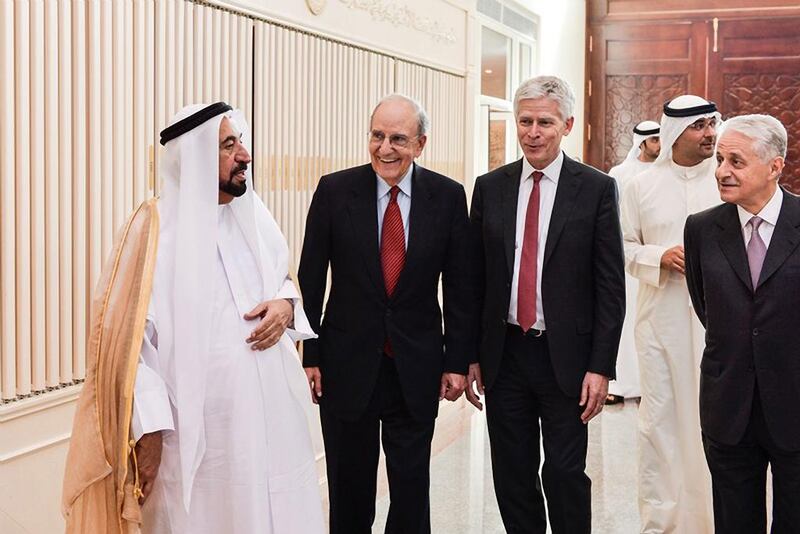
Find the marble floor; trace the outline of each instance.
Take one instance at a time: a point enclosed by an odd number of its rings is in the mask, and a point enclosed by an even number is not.
[[[493,489],[488,438],[484,413],[476,411],[471,417],[469,429],[431,460],[431,509],[432,531],[437,534],[500,534],[504,532]],[[588,473],[593,482],[593,532],[597,534],[634,534],[639,532],[639,518],[637,506],[636,426],[637,403],[630,400],[621,405],[607,406],[598,418],[589,425]],[[377,516],[372,533],[383,533],[388,507],[388,496],[384,494],[377,502]]]

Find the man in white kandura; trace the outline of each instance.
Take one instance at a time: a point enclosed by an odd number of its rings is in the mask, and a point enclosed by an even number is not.
[[[627,183],[622,197],[621,212],[627,271],[639,281],[635,334],[639,360],[642,398],[639,413],[639,503],[642,533],[704,534],[713,532],[710,476],[705,462],[700,431],[698,402],[699,386],[699,365],[704,344],[704,330],[692,310],[685,279],[683,228],[687,216],[720,203],[715,179],[714,142],[721,117],[714,104],[696,96],[684,94],[665,104],[660,126],[661,151],[653,165]]]
[[[323,525],[317,475],[305,407],[310,406],[305,377],[293,342],[315,336],[306,321],[297,290],[288,274],[288,247],[279,227],[252,188],[245,117],[238,111],[222,113],[196,126],[191,119],[207,107],[191,106],[179,112],[161,138],[166,147],[161,168],[164,185],[159,208],[162,221],[152,298],[136,383],[133,424],[134,438],[140,441],[163,433],[163,456],[158,476],[142,487],[147,498],[148,483],[154,483],[149,501],[143,510],[145,531],[161,533],[322,533]]]
[[[165,149],[161,163],[162,195],[155,210],[153,200],[137,210],[115,249],[114,269],[101,276],[100,293],[107,285],[107,301],[94,323],[101,332],[78,410],[65,480],[64,512],[70,533],[137,532],[160,534],[322,534],[324,527],[314,456],[306,414],[311,404],[294,341],[313,337],[296,289],[288,274],[288,247],[279,227],[252,188],[246,124],[242,113],[221,102],[209,106],[195,105],[182,109],[160,136]],[[148,235],[135,224],[147,216],[150,235],[157,234],[156,258],[136,252],[137,235]],[[130,319],[113,322],[119,308],[128,306]],[[127,283],[133,273],[143,282]]]
[[[626,313],[617,360],[617,373],[616,380],[609,383],[609,393],[606,404],[617,404],[627,398],[637,398],[641,396],[638,359],[634,336],[634,331],[638,281],[630,275],[626,275]],[[623,162],[609,170],[609,175],[616,179],[621,198],[626,184],[637,174],[647,169],[660,154],[660,125],[656,122],[647,120],[639,123],[633,128],[633,141],[632,146]]]

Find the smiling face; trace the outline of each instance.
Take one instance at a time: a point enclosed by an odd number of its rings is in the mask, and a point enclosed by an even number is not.
[[[369,147],[372,169],[391,186],[397,185],[410,167],[416,157],[420,156],[427,140],[426,135],[418,135],[418,118],[413,106],[409,103],[401,100],[389,100],[379,105],[373,114],[370,127]]]
[[[223,117],[220,124],[219,135],[219,204],[226,204],[245,193],[247,188],[245,173],[251,160],[250,154],[241,142],[241,134],[235,130],[231,122],[227,117]]]
[[[523,152],[529,163],[536,169],[543,169],[557,158],[560,150],[560,143],[563,136],[568,135],[572,128],[574,120],[572,117],[562,119],[557,102],[551,98],[541,97],[543,98],[525,99],[519,101],[516,120],[518,139]]]
[[[673,161],[679,165],[688,167],[696,165],[714,155],[714,145],[716,138],[716,129],[717,121],[715,117],[699,118],[688,126],[681,134],[672,146],[673,154]]]
[[[752,138],[738,131],[730,131],[723,134],[717,146],[716,157],[718,164],[715,174],[722,201],[739,205],[752,214],[758,214],[771,198],[777,186],[777,180],[784,166],[784,158],[777,156],[763,161],[753,148],[754,142]]]

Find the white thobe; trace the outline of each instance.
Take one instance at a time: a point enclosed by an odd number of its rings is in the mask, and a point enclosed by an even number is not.
[[[642,399],[639,411],[639,502],[642,533],[704,534],[713,532],[710,477],[703,453],[699,417],[699,366],[704,344],[704,329],[693,312],[684,275],[660,268],[661,257],[667,249],[683,244],[683,225],[689,215],[719,204],[720,200],[714,177],[715,162],[710,159],[688,169],[672,163],[655,164],[633,178],[625,187],[621,209],[627,271],[639,280],[636,316],[635,337],[639,358]]]
[[[626,159],[623,162],[609,170],[608,174],[616,179],[619,183],[623,184],[629,181],[638,174],[648,169],[651,163],[647,162],[643,162],[638,159]]]
[[[641,396],[639,373],[638,356],[635,343],[634,329],[635,325],[638,282],[636,278],[626,273],[626,311],[617,358],[616,371],[616,380],[609,382],[609,394],[630,398]],[[627,159],[620,164],[614,167],[609,171],[609,175],[616,179],[621,200],[626,185],[635,175],[647,169],[652,164],[643,162],[637,159]]]
[[[189,511],[183,505],[178,436],[173,421],[179,418],[160,373],[157,348],[158,318],[149,317],[136,381],[133,427],[134,435],[164,429],[162,461],[154,489],[143,510],[143,532],[157,534],[285,534],[322,534],[324,527],[315,461],[307,419],[310,402],[305,377],[296,355],[284,345],[292,343],[288,333],[273,348],[254,352],[245,341],[258,321],[244,321],[243,315],[258,304],[262,284],[254,257],[228,207],[221,207],[214,286],[212,346],[207,360],[205,397],[196,401],[203,404],[200,463],[192,483]]]

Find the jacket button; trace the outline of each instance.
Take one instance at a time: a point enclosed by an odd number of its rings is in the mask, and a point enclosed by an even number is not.
[[[758,336],[759,335],[759,331],[758,328],[754,328],[752,332],[753,337],[754,336]]]

